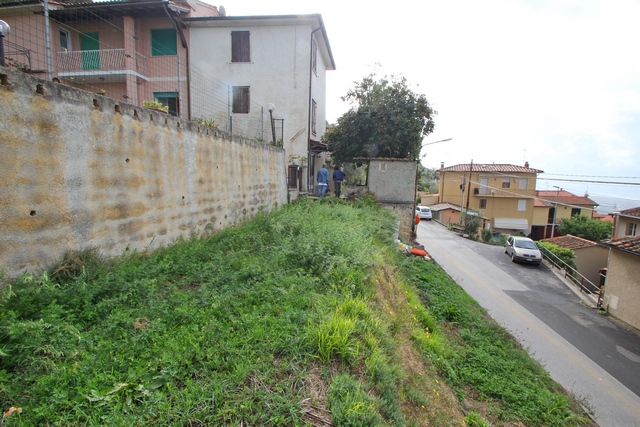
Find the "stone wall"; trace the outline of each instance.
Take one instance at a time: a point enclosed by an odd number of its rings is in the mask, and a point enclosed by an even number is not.
[[[25,271],[37,274],[59,261],[66,251],[97,247],[104,255],[116,255],[127,251],[151,249],[206,231],[214,231],[241,222],[262,209],[268,210],[288,202],[284,152],[279,148],[242,140],[232,140],[211,128],[56,83],[44,81],[6,68],[0,68],[0,267],[8,280]]]

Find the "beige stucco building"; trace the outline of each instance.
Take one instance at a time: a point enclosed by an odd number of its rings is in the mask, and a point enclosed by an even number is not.
[[[600,243],[609,249],[608,271],[605,286],[604,305],[609,313],[636,328],[640,329],[640,273],[640,237],[623,237]]]
[[[511,234],[521,233],[526,235],[530,233],[533,219],[536,179],[541,170],[530,168],[527,162],[524,166],[505,164],[475,164],[460,164],[449,167],[441,167],[440,174],[439,203],[449,203],[460,205],[466,210],[478,210],[482,216],[489,219],[490,228],[494,231]]]

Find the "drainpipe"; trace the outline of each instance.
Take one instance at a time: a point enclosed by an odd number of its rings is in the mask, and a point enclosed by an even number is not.
[[[310,171],[311,169],[310,164],[312,160],[310,143],[312,111],[311,112],[312,104],[312,88],[313,62],[313,39],[315,32],[320,31],[321,27],[312,31],[310,37],[309,79],[309,85],[308,108],[308,126],[307,149],[307,156],[308,160],[307,173],[307,192],[310,193],[311,180]],[[315,163],[315,158],[313,160]]]
[[[51,49],[50,22],[49,24],[49,5],[48,0],[44,0],[44,9],[45,31],[46,53],[47,79],[51,82],[52,78]]]

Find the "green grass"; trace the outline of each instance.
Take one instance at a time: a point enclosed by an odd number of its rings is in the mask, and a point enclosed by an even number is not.
[[[107,259],[100,257],[98,249],[70,254],[48,273],[35,277],[27,274],[0,289],[0,410],[21,406],[22,412],[0,419],[0,425],[101,426],[316,425],[318,419],[332,420],[333,425],[424,425],[461,425],[467,410],[455,400],[443,420],[430,413],[431,380],[415,378],[413,372],[437,372],[459,396],[490,402],[491,412],[467,414],[468,420],[519,420],[528,425],[580,425],[580,413],[561,389],[476,306],[436,265],[400,255],[392,240],[395,218],[366,197],[355,202],[303,199],[269,214],[263,213],[245,224],[210,236],[195,237],[155,251]],[[408,355],[401,352],[404,336],[422,360],[419,367],[407,365]],[[514,377],[515,364],[527,367]]]

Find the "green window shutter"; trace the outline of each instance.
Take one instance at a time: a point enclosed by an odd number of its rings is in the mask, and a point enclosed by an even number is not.
[[[156,29],[151,31],[151,52],[152,56],[158,56],[177,55],[177,40],[175,30],[171,29]]]

